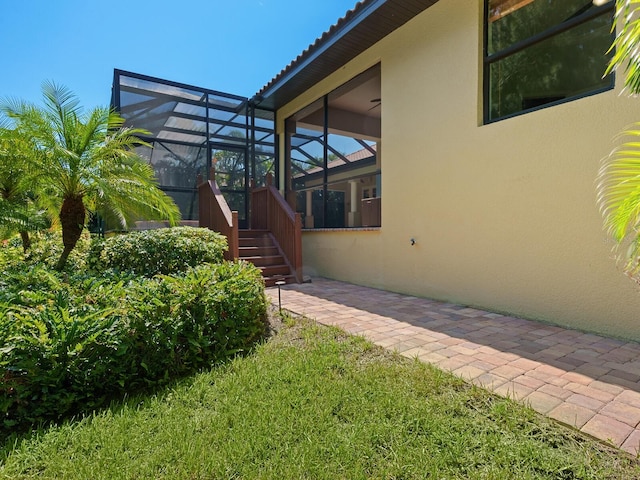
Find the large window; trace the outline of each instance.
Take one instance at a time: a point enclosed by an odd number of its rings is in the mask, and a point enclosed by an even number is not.
[[[297,211],[302,214],[304,227],[308,229],[331,228],[381,227],[381,165],[378,147],[381,134],[381,98],[380,65],[364,72],[337,89],[297,112],[286,121],[287,141],[287,198]]]
[[[589,0],[485,0],[484,109],[486,123],[554,104],[601,92],[613,88],[613,76],[602,77],[609,59],[607,52],[612,41],[613,1],[606,2]]]

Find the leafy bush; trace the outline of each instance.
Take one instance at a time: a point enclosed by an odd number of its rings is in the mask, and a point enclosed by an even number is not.
[[[0,366],[4,372],[4,377],[0,383],[0,411],[3,415],[3,427],[8,429],[25,426],[30,423],[55,420],[83,408],[99,406],[103,394],[102,384],[96,381],[103,365],[117,345],[118,335],[114,335],[117,319],[109,309],[105,309],[83,314],[73,311],[65,294],[59,294],[54,302],[34,311],[16,308],[6,313],[5,318],[0,318],[0,322],[10,322],[14,326],[3,333],[9,333],[0,350]]]
[[[171,380],[207,367],[230,356],[245,352],[265,333],[266,299],[259,270],[242,262],[204,265],[189,269],[183,275],[146,278],[113,275],[98,278],[83,274],[61,274],[42,266],[35,266],[20,273],[12,270],[10,278],[3,278],[0,291],[0,435],[40,422],[47,422],[90,411],[126,394],[165,384]]]
[[[266,299],[259,270],[249,264],[242,262],[200,266],[187,272],[184,277],[159,277],[134,283],[128,290],[128,295],[122,305],[130,334],[125,345],[129,349],[125,361],[130,363],[126,370],[136,371],[132,374],[126,373],[121,382],[129,389],[137,389],[192,372],[215,361],[246,351],[265,333]]]
[[[23,253],[22,245],[19,235],[5,241],[0,242],[0,270],[9,269],[23,270],[27,266],[54,267],[63,249],[61,232],[43,231],[31,234],[31,247],[27,253]],[[78,242],[76,248],[70,255],[65,271],[74,272],[85,269],[85,262],[91,243],[91,235],[85,231]]]
[[[102,240],[95,240],[91,248],[88,261],[90,266],[99,271],[110,269],[121,272],[128,272],[149,277],[159,274],[171,274],[185,271],[188,267],[192,267],[204,263],[220,263],[223,259],[223,253],[227,248],[226,238],[220,234],[204,228],[186,227],[175,227],[129,233],[112,237]]]

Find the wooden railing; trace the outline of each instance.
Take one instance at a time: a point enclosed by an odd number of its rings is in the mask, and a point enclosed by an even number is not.
[[[225,259],[232,260],[239,257],[238,215],[238,211],[231,211],[214,179],[202,182],[200,177],[198,183],[199,207],[199,218],[200,226],[209,228],[226,236],[228,243],[228,250],[225,254]],[[211,178],[215,178],[215,173],[212,168]]]
[[[269,230],[279,245],[288,263],[298,282],[302,282],[302,248],[301,236],[302,226],[301,215],[295,212],[284,199],[276,188],[272,184],[272,176],[268,174],[266,180],[266,186],[252,189],[251,196],[251,229]]]

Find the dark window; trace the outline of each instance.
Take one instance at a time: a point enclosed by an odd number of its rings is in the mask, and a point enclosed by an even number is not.
[[[485,123],[543,107],[597,93],[613,88],[613,75],[602,78],[610,57],[607,53],[613,39],[612,27],[614,3],[589,0],[485,0],[485,52],[484,59]]]

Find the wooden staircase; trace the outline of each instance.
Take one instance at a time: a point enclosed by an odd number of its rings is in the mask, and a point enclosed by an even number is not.
[[[209,180],[198,179],[199,207],[199,225],[221,233],[227,237],[229,248],[225,255],[226,260],[240,259],[252,263],[261,270],[266,286],[273,286],[279,281],[293,283],[302,281],[301,215],[293,211],[272,183],[273,179],[271,174],[266,175],[265,187],[251,188],[251,230],[240,230],[238,226],[238,212],[231,211],[215,180],[215,171],[212,167]]]
[[[239,259],[244,260],[253,264],[261,270],[263,278],[267,287],[274,286],[277,281],[284,281],[287,283],[295,283],[296,279],[291,267],[272,234],[267,230],[239,230]]]

